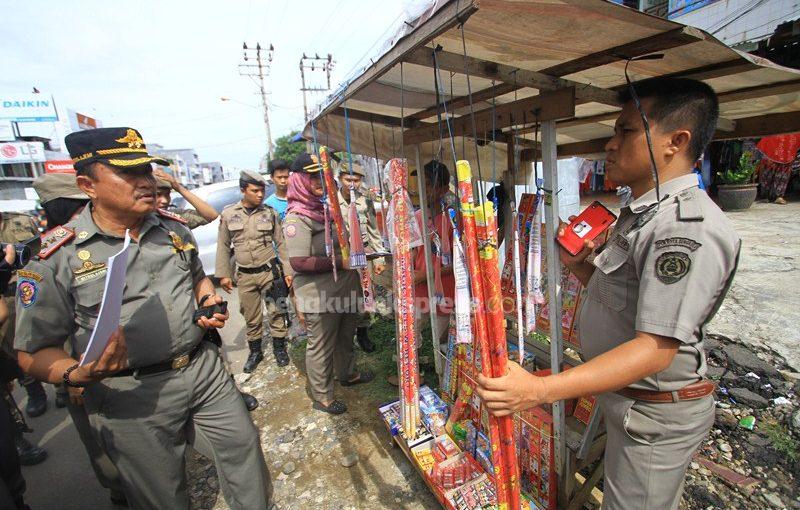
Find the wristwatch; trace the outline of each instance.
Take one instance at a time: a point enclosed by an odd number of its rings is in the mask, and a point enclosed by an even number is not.
[[[70,387],[77,388],[82,388],[86,386],[85,384],[75,383],[70,380],[70,374],[79,367],[79,363],[75,363],[75,364],[67,369],[66,370],[63,375],[63,380],[65,385]]]

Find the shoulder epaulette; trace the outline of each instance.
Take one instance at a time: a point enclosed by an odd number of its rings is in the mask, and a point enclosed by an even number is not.
[[[62,226],[58,226],[41,235],[41,247],[37,257],[41,260],[46,259],[61,247],[75,237],[74,231],[69,228]]]
[[[704,217],[701,205],[690,189],[680,193],[677,198],[678,202],[678,215],[680,221],[702,221]]]
[[[178,222],[184,224],[189,223],[184,218],[176,214],[166,210],[158,208],[157,213],[161,216]]]

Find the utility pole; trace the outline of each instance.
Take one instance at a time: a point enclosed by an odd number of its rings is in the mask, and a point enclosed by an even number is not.
[[[262,101],[267,142],[267,160],[271,159],[274,150],[274,146],[272,141],[269,117],[269,105],[264,81],[265,75],[268,75],[273,57],[274,47],[271,43],[268,51],[264,51],[265,55],[262,55],[262,49],[258,41],[255,48],[248,48],[246,41],[243,45],[243,63],[239,65],[240,75],[247,76],[253,78],[257,77]]]
[[[309,121],[307,101],[307,92],[325,92],[331,90],[331,71],[335,63],[330,53],[325,57],[321,57],[317,54],[313,57],[308,57],[304,52],[299,64],[302,86],[300,90],[303,92],[304,121]],[[326,73],[326,87],[309,87],[306,85],[305,74],[305,70],[316,71],[322,71]]]

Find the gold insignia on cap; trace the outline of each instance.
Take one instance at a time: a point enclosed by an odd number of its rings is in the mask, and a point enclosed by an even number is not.
[[[87,250],[82,250],[77,253],[78,258],[83,261],[85,261],[89,260],[91,256],[89,251]]]
[[[114,140],[120,143],[124,143],[128,145],[129,148],[135,148],[139,149],[145,144],[141,137],[137,134],[135,130],[128,128],[127,132],[125,137]]]

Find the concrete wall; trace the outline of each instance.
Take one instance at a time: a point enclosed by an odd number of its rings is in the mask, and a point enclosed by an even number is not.
[[[800,17],[800,0],[764,0],[757,4],[755,0],[720,0],[711,4],[685,14],[670,18],[674,21],[706,30],[716,37],[730,46],[734,46],[749,42],[754,42],[767,37],[773,33],[777,25],[785,21]]]

